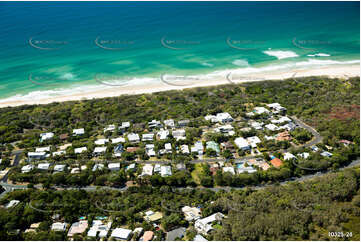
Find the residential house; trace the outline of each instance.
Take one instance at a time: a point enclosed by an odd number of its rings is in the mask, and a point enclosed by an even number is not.
[[[203,235],[198,234],[193,238],[193,241],[209,241],[202,236]]]
[[[70,173],[72,174],[75,174],[80,173],[80,168],[76,167],[74,169],[73,167]]]
[[[46,158],[46,152],[28,152],[28,159],[29,161],[36,160],[41,160]]]
[[[122,144],[118,144],[118,145],[114,147],[114,156],[119,157],[122,155],[123,151],[124,151],[123,146]]]
[[[253,111],[254,113],[259,115],[262,114],[269,114],[270,112],[269,110],[263,107],[255,107]]]
[[[212,225],[214,222],[221,221],[225,216],[221,213],[218,212],[218,213],[213,214],[205,218],[196,220],[195,223],[195,229],[196,229],[198,233],[205,234],[206,234],[211,230],[213,229]]]
[[[135,170],[136,166],[136,164],[135,163],[131,163],[133,164],[128,164],[130,165],[126,166],[125,170],[126,168],[126,171],[131,170]]]
[[[36,167],[32,164],[27,164],[29,165],[26,165],[21,168],[21,172],[23,173],[27,173],[34,169]]]
[[[126,151],[130,153],[132,153],[136,152],[139,148],[140,147],[127,147]]]
[[[225,112],[223,113],[217,113],[216,116],[217,121],[221,123],[233,122],[233,119],[229,113]]]
[[[133,234],[135,235],[135,239],[137,239],[141,236],[143,232],[143,228],[142,227],[138,227],[133,230]]]
[[[242,137],[239,137],[235,139],[234,142],[238,148],[242,149],[243,150],[250,150],[251,148],[251,147],[247,140]]]
[[[181,140],[185,140],[186,138],[186,131],[183,129],[180,129],[172,131],[172,135],[177,141]]]
[[[111,132],[114,132],[115,128],[116,128],[114,124],[110,124],[112,125],[108,125],[108,126],[104,128],[104,132],[109,132],[107,131]]]
[[[53,231],[57,231],[64,232],[66,229],[68,225],[67,223],[56,222],[52,224],[51,229]]]
[[[287,152],[283,154],[284,156],[284,160],[287,160],[296,159],[296,155],[295,157],[292,153]]]
[[[142,173],[141,176],[143,176],[147,175],[152,176],[153,172],[153,165],[151,164],[145,164],[143,167]]]
[[[161,165],[159,164],[155,164],[154,167],[154,173],[160,173],[161,171]]]
[[[76,234],[81,234],[86,231],[86,230],[88,227],[88,221],[86,220],[80,220],[80,221],[73,223],[70,228],[67,235],[68,237],[72,237]]]
[[[116,228],[112,231],[111,236],[113,238],[119,240],[129,240],[132,234],[132,230],[121,228]]]
[[[127,135],[129,142],[134,143],[136,143],[140,141],[140,138],[138,134],[134,133],[131,133]]]
[[[73,129],[73,135],[75,136],[79,136],[84,134],[85,133],[84,128],[79,128],[81,129]]]
[[[262,122],[252,121],[248,124],[252,125],[250,126],[257,130],[262,130],[263,128],[264,123]]]
[[[146,211],[148,212],[145,212],[144,220],[148,221],[149,222],[154,222],[158,221],[163,218],[163,214],[160,212]]]
[[[167,139],[170,133],[168,130],[163,130],[163,129],[157,132],[157,136],[160,140],[164,140]]]
[[[277,121],[277,119],[273,119],[272,118],[271,123],[278,124],[292,122],[292,120],[286,116],[284,116],[280,117]]]
[[[270,162],[273,166],[277,168],[282,167],[280,166],[284,163],[278,158],[273,158]]]
[[[97,139],[94,143],[97,145],[104,145],[109,142],[109,139]]]
[[[297,155],[304,159],[307,159],[310,155],[310,153],[306,152],[304,152]]]
[[[63,133],[65,134],[60,134],[59,137],[60,140],[64,140],[68,139],[69,136],[68,133]]]
[[[83,152],[87,151],[87,147],[82,147],[78,148],[75,148],[74,151],[75,154],[79,154]]]
[[[279,127],[280,131],[281,129],[285,129],[289,131],[292,131],[297,127],[296,124],[292,123],[294,122],[290,122],[284,125]]]
[[[201,210],[199,208],[195,207],[184,206],[182,209],[182,211],[184,214],[186,220],[189,221],[197,220],[201,218]]]
[[[54,137],[54,133],[50,132],[48,133],[44,133],[40,134],[40,142],[42,142],[46,140],[52,139]]]
[[[50,166],[50,163],[40,163],[39,165],[38,163],[37,169],[41,170],[42,171],[48,171]]]
[[[186,230],[186,228],[184,227],[179,227],[179,228],[172,230],[168,232],[167,231],[166,237],[166,241],[175,241],[176,239],[180,239],[184,237]]]
[[[189,154],[190,153],[188,145],[184,145],[186,144],[180,146],[181,148],[181,153],[185,154]]]
[[[268,124],[264,126],[266,127],[265,128],[271,131],[275,131],[278,130],[278,126],[277,126],[273,124]]]
[[[154,133],[149,133],[147,134],[143,134],[142,137],[142,141],[153,141],[154,137]]]
[[[104,164],[95,164],[92,169],[93,173],[94,172],[98,170],[102,170],[104,168]]]
[[[171,166],[161,166],[161,176],[164,177],[171,176],[172,174]]]
[[[237,173],[240,174],[247,172],[248,173],[252,173],[257,172],[257,170],[251,166],[250,167],[247,162],[242,162],[244,163],[239,163],[236,165],[237,169]],[[246,163],[249,166],[246,166],[245,165]]]
[[[89,230],[87,234],[88,237],[94,237],[99,236],[99,238],[103,238],[107,237],[109,231],[111,227],[112,222],[107,222],[109,223],[105,224],[100,220],[93,220],[93,222],[92,226]]]
[[[165,145],[165,149],[166,153],[172,153],[172,147],[171,143],[166,143]]]
[[[163,126],[160,121],[155,120],[151,120],[153,121],[148,122],[148,127],[151,129],[162,128]]]
[[[118,128],[120,129],[124,129],[124,130],[130,127],[130,122],[122,122],[122,125]]]
[[[105,147],[95,147],[94,151],[93,152],[94,156],[96,156],[103,155],[106,151],[107,147],[103,146]]]
[[[125,138],[121,137],[117,137],[119,138],[115,138],[111,139],[112,143],[112,144],[125,143]]]
[[[185,171],[186,169],[186,167],[184,163],[177,163],[176,166],[177,170],[180,171]]]
[[[141,237],[139,241],[151,241],[153,239],[154,233],[153,231],[145,231],[143,236]]]
[[[229,172],[233,175],[235,175],[235,171],[233,167],[231,166],[227,167],[223,167],[223,172]]]
[[[234,145],[233,146],[232,142],[228,141],[226,142],[221,143],[221,146],[223,150],[228,150],[232,153],[234,153],[236,151]]]
[[[52,156],[59,156],[67,154],[66,153],[66,151],[62,150],[55,152],[52,153]]]
[[[279,113],[285,113],[287,109],[283,107],[278,103],[270,103],[272,104],[267,104],[267,106],[271,109],[272,113],[278,114]]]
[[[283,131],[285,132],[278,133],[276,136],[276,140],[279,141],[287,141],[291,140],[291,136],[288,131]]]
[[[333,154],[327,151],[324,151],[319,154],[322,156],[327,157],[331,157],[332,155]]]
[[[59,165],[55,165],[53,171],[56,172],[63,172],[65,170],[66,166],[67,165],[61,164],[57,164]]]
[[[196,153],[200,156],[203,155],[203,145],[201,141],[196,141],[198,142],[195,142],[194,146],[191,147],[191,151],[192,153]]]
[[[227,135],[232,136],[235,134],[233,126],[229,124],[221,126],[215,128],[214,131],[220,133]]]
[[[112,171],[119,171],[120,169],[120,163],[109,163],[108,165],[108,169]]]
[[[173,119],[167,119],[169,120],[164,120],[164,123],[166,127],[173,128],[175,127],[175,123]]]
[[[20,203],[20,201],[18,200],[12,200],[4,206],[6,207],[4,208],[8,209],[14,207]]]
[[[213,141],[209,141],[207,142],[206,143],[206,149],[210,149],[216,151],[217,155],[220,153],[220,149],[218,143],[217,143]]]
[[[150,157],[152,157],[156,155],[154,148],[155,148],[154,144],[146,144],[145,148],[146,154]]]
[[[257,148],[257,144],[262,142],[261,141],[257,136],[251,136],[253,137],[249,137],[248,136],[247,141],[251,146],[253,148]]]
[[[188,125],[190,122],[190,120],[182,120],[178,121],[178,127],[184,127],[188,126]]]

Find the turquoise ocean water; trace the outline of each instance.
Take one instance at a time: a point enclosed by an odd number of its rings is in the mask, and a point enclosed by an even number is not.
[[[310,67],[359,63],[360,55],[360,9],[359,2],[100,2],[0,2],[0,99],[14,100],[19,99],[34,99],[109,87],[103,84],[128,85],[159,82],[160,74],[188,75],[209,74],[218,71],[243,68],[245,73],[248,71],[298,67]]]

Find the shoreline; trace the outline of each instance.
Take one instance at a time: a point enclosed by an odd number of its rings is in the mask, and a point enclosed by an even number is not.
[[[6,99],[0,100],[0,108],[28,105],[47,104],[55,102],[60,102],[84,100],[99,99],[108,97],[112,97],[124,95],[135,95],[139,94],[160,92],[174,90],[181,90],[190,88],[212,86],[236,83],[237,84],[249,82],[272,80],[282,80],[293,77],[320,76],[327,76],[333,78],[339,77],[343,78],[360,76],[360,64],[346,65],[332,65],[314,68],[302,67],[293,69],[269,71],[267,72],[255,72],[244,75],[236,73],[238,69],[213,73],[209,75],[201,75],[195,80],[191,78],[188,82],[168,81],[165,76],[162,81],[152,84],[148,83],[139,85],[127,86],[115,86],[102,89],[66,95],[50,97],[46,97],[42,99],[20,100],[8,100]]]

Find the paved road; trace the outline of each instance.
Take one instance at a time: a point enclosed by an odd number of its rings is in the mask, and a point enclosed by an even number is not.
[[[296,117],[295,116],[291,116],[293,120],[294,120],[297,125],[305,129],[306,129],[312,133],[314,137],[311,141],[301,146],[304,147],[309,147],[317,144],[321,142],[322,140],[322,136],[312,127],[306,124]]]

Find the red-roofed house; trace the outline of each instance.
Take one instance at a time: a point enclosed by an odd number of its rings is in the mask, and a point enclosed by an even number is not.
[[[273,166],[277,168],[279,168],[283,163],[279,158],[275,158],[270,161]]]

